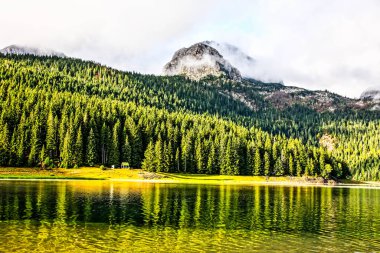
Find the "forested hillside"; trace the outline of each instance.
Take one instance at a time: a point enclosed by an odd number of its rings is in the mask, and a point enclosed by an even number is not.
[[[321,175],[325,177],[345,177],[351,175],[358,179],[379,179],[380,153],[379,116],[378,112],[344,109],[333,112],[318,113],[305,105],[295,104],[282,109],[276,108],[260,93],[262,84],[251,82],[240,83],[221,79],[209,78],[199,82],[191,81],[183,77],[164,77],[117,71],[95,63],[68,58],[0,55],[0,164],[23,166],[54,166],[69,167],[100,164],[112,165],[127,162],[133,167],[142,167],[151,171],[160,171],[223,174],[286,175]],[[323,136],[329,136],[330,146],[320,141]],[[255,104],[247,103],[247,98]],[[244,98],[237,95],[244,93]]]

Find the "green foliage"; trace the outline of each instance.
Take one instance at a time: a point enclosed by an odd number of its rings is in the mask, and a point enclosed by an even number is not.
[[[67,130],[65,137],[63,141],[63,147],[61,152],[61,157],[62,161],[61,166],[63,168],[71,168],[73,165],[73,160],[75,157],[73,156],[72,147],[73,139],[71,133],[71,129]]]
[[[271,174],[270,171],[271,167],[269,153],[266,151],[264,154],[264,175],[269,176]]]
[[[55,167],[54,163],[53,162],[50,158],[51,157],[47,156],[44,161],[43,164],[43,168],[46,169],[50,169]]]
[[[253,164],[254,169],[253,174],[254,175],[260,175],[262,174],[261,170],[262,166],[262,163],[259,149],[257,146],[255,149],[255,154]]]
[[[118,120],[113,127],[112,135],[112,139],[109,145],[110,147],[109,158],[110,156],[109,163],[109,164],[118,166],[120,163],[120,152],[119,145],[120,127],[120,123]]]
[[[128,168],[131,160],[131,146],[129,141],[128,136],[125,136],[125,140],[122,148],[122,161],[128,163]]]
[[[93,129],[94,128],[91,128],[89,133],[88,140],[87,153],[86,158],[87,156],[87,160],[86,164],[90,166],[94,166],[97,160],[97,155],[96,157],[97,151],[95,136]]]
[[[84,148],[81,127],[79,127],[75,142],[73,157],[74,163],[76,167],[84,165],[84,157],[83,152]]]
[[[355,179],[380,179],[380,166],[379,149],[380,138],[378,113],[372,112],[343,112],[319,114],[304,107],[295,106],[281,112],[273,109],[257,91],[259,86],[214,80],[194,82],[182,77],[158,77],[117,71],[94,63],[77,60],[46,57],[18,56],[0,56],[0,165],[34,166],[49,158],[51,163],[66,167],[101,164],[109,165],[127,162],[134,168],[142,167],[149,171],[161,171],[218,174],[291,175],[322,175],[326,177],[345,177],[351,174]],[[318,146],[318,139],[322,133],[329,133],[338,140],[335,150],[328,151]],[[255,101],[258,110],[253,111],[243,103],[228,95],[230,91],[242,92]],[[276,85],[267,87],[276,89]]]
[[[143,162],[142,163],[142,169],[146,170],[147,171],[152,172],[156,171],[156,164],[155,155],[155,151],[154,147],[153,142],[149,142],[149,143],[146,150],[145,151],[144,157],[145,157]]]

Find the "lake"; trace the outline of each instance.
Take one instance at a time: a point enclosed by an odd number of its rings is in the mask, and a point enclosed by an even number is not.
[[[135,252],[257,252],[270,251],[299,252],[380,252],[380,189],[370,189],[327,187],[301,187],[271,186],[191,185],[140,183],[100,181],[44,181],[0,180],[0,252],[40,252],[45,251],[78,252],[107,252],[112,251]]]

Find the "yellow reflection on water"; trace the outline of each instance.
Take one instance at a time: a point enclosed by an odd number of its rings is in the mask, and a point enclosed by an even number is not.
[[[374,251],[380,248],[380,195],[378,190],[363,189],[268,186],[196,185],[155,184],[134,182],[90,181],[39,181],[31,182],[15,181],[13,182],[0,182],[0,252],[58,251],[67,252],[90,251],[125,251],[129,252],[174,251],[186,252],[201,251],[261,251],[268,250],[295,251],[299,250],[321,252],[327,248],[334,252],[347,250]]]

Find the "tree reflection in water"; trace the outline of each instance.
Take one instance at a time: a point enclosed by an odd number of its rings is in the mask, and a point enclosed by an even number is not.
[[[274,186],[189,185],[79,181],[0,181],[0,188],[0,251],[57,250],[90,250],[107,251],[111,250],[150,251],[154,249],[185,251],[204,250],[227,251],[242,250],[246,251],[277,250],[297,251],[301,249],[320,251],[372,251],[380,249],[380,190],[319,187],[296,187]]]

